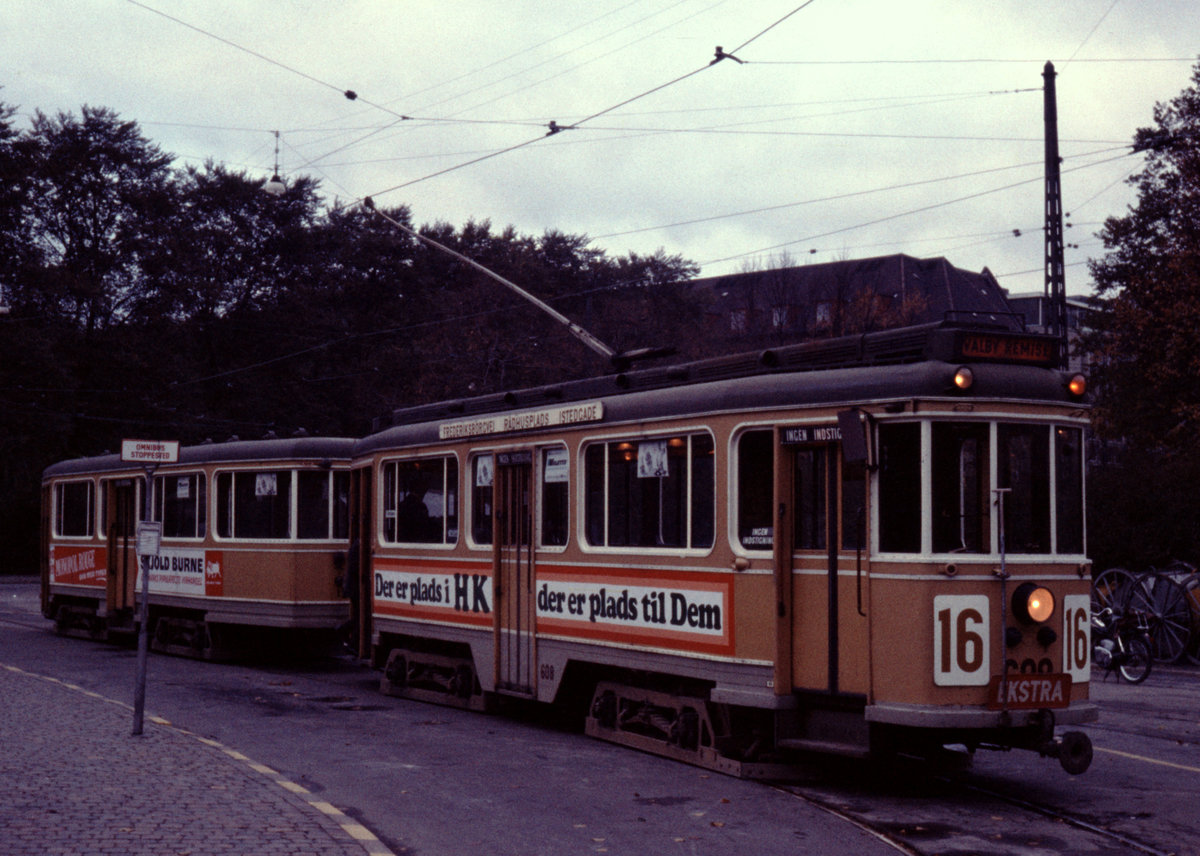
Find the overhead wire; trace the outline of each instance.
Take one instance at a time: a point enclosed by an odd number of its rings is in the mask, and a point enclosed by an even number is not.
[[[619,237],[651,231],[663,230],[718,220],[772,212],[807,205],[842,200],[879,193],[980,176],[1009,170],[1041,165],[1044,161],[1039,160],[926,179],[809,199],[695,218],[681,221],[595,235],[595,240]],[[1075,156],[1082,157],[1107,153],[1114,150],[1106,149]]]
[[[1063,65],[1063,69],[1074,60],[1078,54],[1083,48],[1117,5],[1120,0],[1113,0],[1109,6],[1092,27],[1075,50]]]
[[[384,195],[469,166],[524,148],[563,131],[576,129],[580,126],[637,101],[678,84],[712,67],[724,59],[733,57],[724,53],[718,46],[715,58],[705,65],[625,99],[562,127],[552,121],[549,126],[549,132],[539,137],[533,138],[445,169],[398,184],[368,195],[373,198]],[[743,46],[761,37],[795,13],[815,2],[815,0],[806,0],[800,6],[759,33],[743,44]]]
[[[483,153],[466,161],[396,185],[373,195],[378,196],[464,168],[526,147],[566,130],[572,130],[690,78],[726,59],[732,59],[739,63],[748,62],[735,55],[741,50],[753,43],[815,1],[807,0],[729,52],[718,47],[714,58],[708,64],[570,123],[561,125],[551,122],[549,133],[505,147]],[[395,112],[389,106],[359,98],[352,90],[343,89],[232,41],[202,29],[136,0],[125,0],[130,4],[168,19],[190,29],[208,36],[236,49],[330,89],[339,92],[349,99],[361,101],[364,105],[379,109],[396,116],[397,120],[381,128],[372,129],[364,136],[309,161],[308,166],[325,159],[336,152],[343,151],[370,137],[375,136],[413,117]],[[928,62],[947,63],[982,62],[1031,62],[1032,60],[993,58],[890,60],[877,58],[869,60],[807,60],[789,61],[785,64],[875,64]],[[747,133],[802,135],[816,135],[816,132],[781,132],[722,129],[606,129],[593,126],[590,130],[653,133]],[[1076,60],[1074,53],[1071,60],[1079,62],[1192,62],[1194,58],[1099,58]],[[1085,43],[1116,5],[1117,0],[1113,0],[1112,4],[1085,38]],[[926,210],[968,199],[980,194],[970,196],[925,207],[909,213]],[[943,137],[936,135],[903,135],[908,138],[925,139],[938,139]],[[764,250],[757,250],[752,252],[715,260],[720,261],[752,255]],[[902,214],[853,227],[847,229],[859,228],[886,220]],[[757,60],[755,64],[784,64],[786,63]],[[808,239],[800,239],[780,246],[787,246]],[[422,121],[439,121],[427,117]],[[988,192],[997,192],[1005,188],[998,188]],[[627,233],[610,233],[610,236]],[[952,139],[964,139],[959,135]],[[994,137],[981,139],[1003,139]],[[834,137],[843,135],[827,134]],[[462,74],[457,80],[467,76]]]
[[[1036,182],[1044,181],[1044,177],[1040,176],[1005,185],[926,205],[863,222],[791,240],[755,250],[700,262],[701,267],[754,256],[822,238],[844,233],[936,209],[1015,188]],[[1095,166],[1129,156],[1129,152],[1116,157],[1070,169],[1062,170],[1063,174]]]

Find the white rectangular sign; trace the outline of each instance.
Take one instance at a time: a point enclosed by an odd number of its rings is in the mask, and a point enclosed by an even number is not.
[[[604,403],[592,401],[571,405],[492,417],[483,417],[439,424],[439,440],[467,438],[502,433],[551,428],[603,420]]]
[[[176,441],[160,441],[127,439],[122,441],[121,460],[125,462],[142,463],[174,463],[178,461],[180,443]]]

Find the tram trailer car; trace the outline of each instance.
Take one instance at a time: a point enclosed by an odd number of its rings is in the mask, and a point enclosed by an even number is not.
[[[1083,378],[1058,371],[1055,339],[941,324],[398,411],[389,426],[359,441],[354,452],[352,537],[362,542],[359,636],[391,694],[480,708],[505,695],[551,703],[586,698],[586,729],[591,735],[743,776],[770,775],[799,752],[935,753],[945,746],[1031,749],[1080,774],[1091,762],[1091,743],[1079,730],[1056,735],[1056,726],[1090,722],[1089,564],[1084,545],[1084,440],[1088,417]]]
[[[349,522],[349,465],[353,439],[299,437],[183,446],[177,463],[159,465],[153,475],[151,518],[162,526],[160,555],[151,559],[149,621],[151,644],[156,650],[209,659],[230,659],[265,644],[316,650],[333,643],[350,616],[349,599],[343,589]],[[136,633],[135,614],[142,587],[136,554],[138,521],[142,519],[147,486],[145,469],[113,454],[62,461],[44,470],[42,489],[42,611],[62,634],[115,640]]]

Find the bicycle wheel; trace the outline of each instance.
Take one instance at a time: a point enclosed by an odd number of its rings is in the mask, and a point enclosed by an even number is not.
[[[1125,640],[1125,660],[1118,668],[1119,675],[1130,683],[1137,684],[1145,681],[1151,671],[1153,659],[1150,648],[1142,638],[1136,637],[1131,637]]]
[[[1144,613],[1148,619],[1153,658],[1157,661],[1170,663],[1177,660],[1185,653],[1191,634],[1191,611],[1187,597],[1182,587],[1172,579],[1152,571],[1136,579],[1132,587],[1128,603],[1128,609]]]
[[[1106,608],[1111,608],[1115,612],[1121,612],[1125,609],[1135,578],[1133,574],[1123,568],[1108,568],[1093,578],[1091,594],[1091,607],[1093,616]]]

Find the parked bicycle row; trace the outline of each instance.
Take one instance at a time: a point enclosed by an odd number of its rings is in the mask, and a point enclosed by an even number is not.
[[[1152,567],[1143,573],[1136,574],[1123,568],[1109,568],[1094,577],[1092,589],[1092,613],[1103,621],[1116,621],[1131,615],[1140,623],[1149,639],[1154,661],[1166,663],[1187,661],[1200,666],[1200,572],[1188,562],[1176,561],[1162,568]]]

